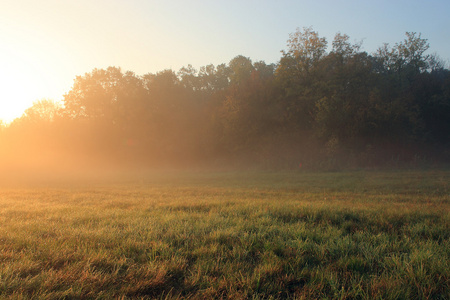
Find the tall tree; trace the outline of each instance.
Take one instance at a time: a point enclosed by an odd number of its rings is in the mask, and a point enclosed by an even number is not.
[[[275,73],[279,87],[283,94],[280,98],[284,101],[286,123],[288,127],[297,130],[311,130],[313,126],[315,106],[317,101],[321,98],[316,92],[321,83],[319,78],[322,74],[318,68],[319,63],[326,53],[327,41],[310,27],[299,30],[291,34],[287,44],[289,51],[284,51]]]
[[[311,27],[304,27],[303,31],[297,28],[296,32],[290,34],[287,43],[288,48],[288,52],[283,52],[283,56],[288,56],[294,58],[300,71],[307,71],[311,68],[324,56],[326,52],[327,44],[326,38],[319,36],[318,32],[314,31]]]
[[[405,32],[406,40],[396,44],[391,48],[389,44],[385,44],[376,51],[375,56],[387,72],[394,72],[398,73],[407,72],[412,73],[412,75],[425,71],[429,68],[432,62],[433,56],[425,54],[425,53],[430,47],[427,39],[423,39],[420,34],[413,32]]]
[[[254,67],[250,58],[239,55],[234,58],[229,62],[230,76],[230,82],[232,85],[236,85],[245,84],[246,81],[249,80],[254,69]]]
[[[112,67],[105,69],[94,69],[91,73],[87,73],[83,76],[77,76],[75,80],[72,88],[64,97],[65,111],[69,117],[76,119],[83,118],[101,120],[117,124],[125,111],[135,110],[142,111],[141,106],[146,100],[146,92],[142,80],[132,72],[123,73],[120,68]]]

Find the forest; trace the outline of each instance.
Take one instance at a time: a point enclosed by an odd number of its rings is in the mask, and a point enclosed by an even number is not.
[[[73,86],[64,96],[63,104],[44,99],[36,102],[11,124],[0,126],[0,165],[5,170],[70,170],[86,168],[232,167],[272,169],[294,169],[298,168],[327,170],[434,165],[448,164],[450,160],[450,71],[438,54],[429,54],[430,43],[418,33],[407,32],[404,40],[392,45],[384,44],[373,53],[363,52],[361,43],[352,43],[349,35],[338,33],[330,43],[311,28],[303,28],[292,32],[277,64],[268,64],[240,55],[223,64],[203,66],[198,70],[189,65],[176,72],[169,69],[140,76],[117,67],[97,69],[75,78]]]

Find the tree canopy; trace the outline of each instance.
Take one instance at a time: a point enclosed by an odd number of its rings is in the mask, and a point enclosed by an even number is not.
[[[9,126],[0,125],[0,160],[7,161],[21,160],[16,154],[31,157],[34,152],[47,153],[44,165],[58,158],[68,160],[76,158],[87,161],[99,161],[152,167],[159,164],[183,165],[187,164],[214,165],[223,162],[273,168],[294,168],[301,162],[303,166],[314,168],[364,167],[440,162],[449,162],[450,155],[450,72],[437,56],[428,53],[430,45],[419,33],[407,32],[404,40],[392,46],[384,44],[373,53],[362,52],[360,43],[351,43],[349,35],[336,33],[329,49],[328,41],[311,28],[296,29],[289,37],[286,48],[277,64],[268,64],[239,55],[226,63],[215,66],[211,64],[196,69],[190,64],[176,72],[169,70],[141,75],[115,67],[96,69],[75,78],[73,86],[65,95],[63,107],[48,100],[38,101]]]

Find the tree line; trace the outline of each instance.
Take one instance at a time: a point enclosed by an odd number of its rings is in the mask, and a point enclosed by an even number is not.
[[[118,68],[96,69],[75,78],[72,89],[65,94],[62,106],[47,99],[38,101],[8,126],[0,126],[0,163],[5,165],[41,168],[51,165],[70,167],[84,165],[98,166],[105,165],[150,167],[161,166],[255,166],[265,168],[311,168],[334,169],[344,168],[413,165],[420,163],[444,163],[450,161],[450,71],[437,55],[428,54],[429,44],[420,34],[407,32],[404,40],[392,46],[384,44],[371,54],[361,50],[361,43],[351,43],[348,35],[337,33],[329,46],[327,40],[311,28],[303,28],[291,33],[278,64],[268,64],[239,55],[226,64],[204,66],[198,70],[189,65],[176,72],[169,70],[138,76],[130,71],[125,72]]]

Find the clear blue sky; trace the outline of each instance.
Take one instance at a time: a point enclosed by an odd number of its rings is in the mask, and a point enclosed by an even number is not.
[[[184,65],[191,64],[197,69],[202,65],[226,63],[237,55],[249,56],[253,61],[263,60],[270,64],[278,62],[290,33],[294,32],[297,27],[312,27],[331,42],[337,32],[348,34],[353,42],[363,41],[363,50],[371,53],[385,42],[392,45],[403,40],[405,31],[421,32],[423,38],[427,38],[431,46],[430,53],[436,52],[446,61],[450,61],[450,0],[389,0],[357,0],[342,1],[338,0],[285,1],[249,0],[179,0],[175,1],[129,0],[0,0],[0,85],[0,115],[15,103],[22,103],[16,114],[39,98],[51,98],[58,101],[70,88],[76,75],[81,75],[94,69],[114,66],[133,71],[139,75],[169,68],[177,71]],[[22,92],[20,87],[28,83],[23,81],[33,82]],[[1,92],[2,88],[10,92]]]

